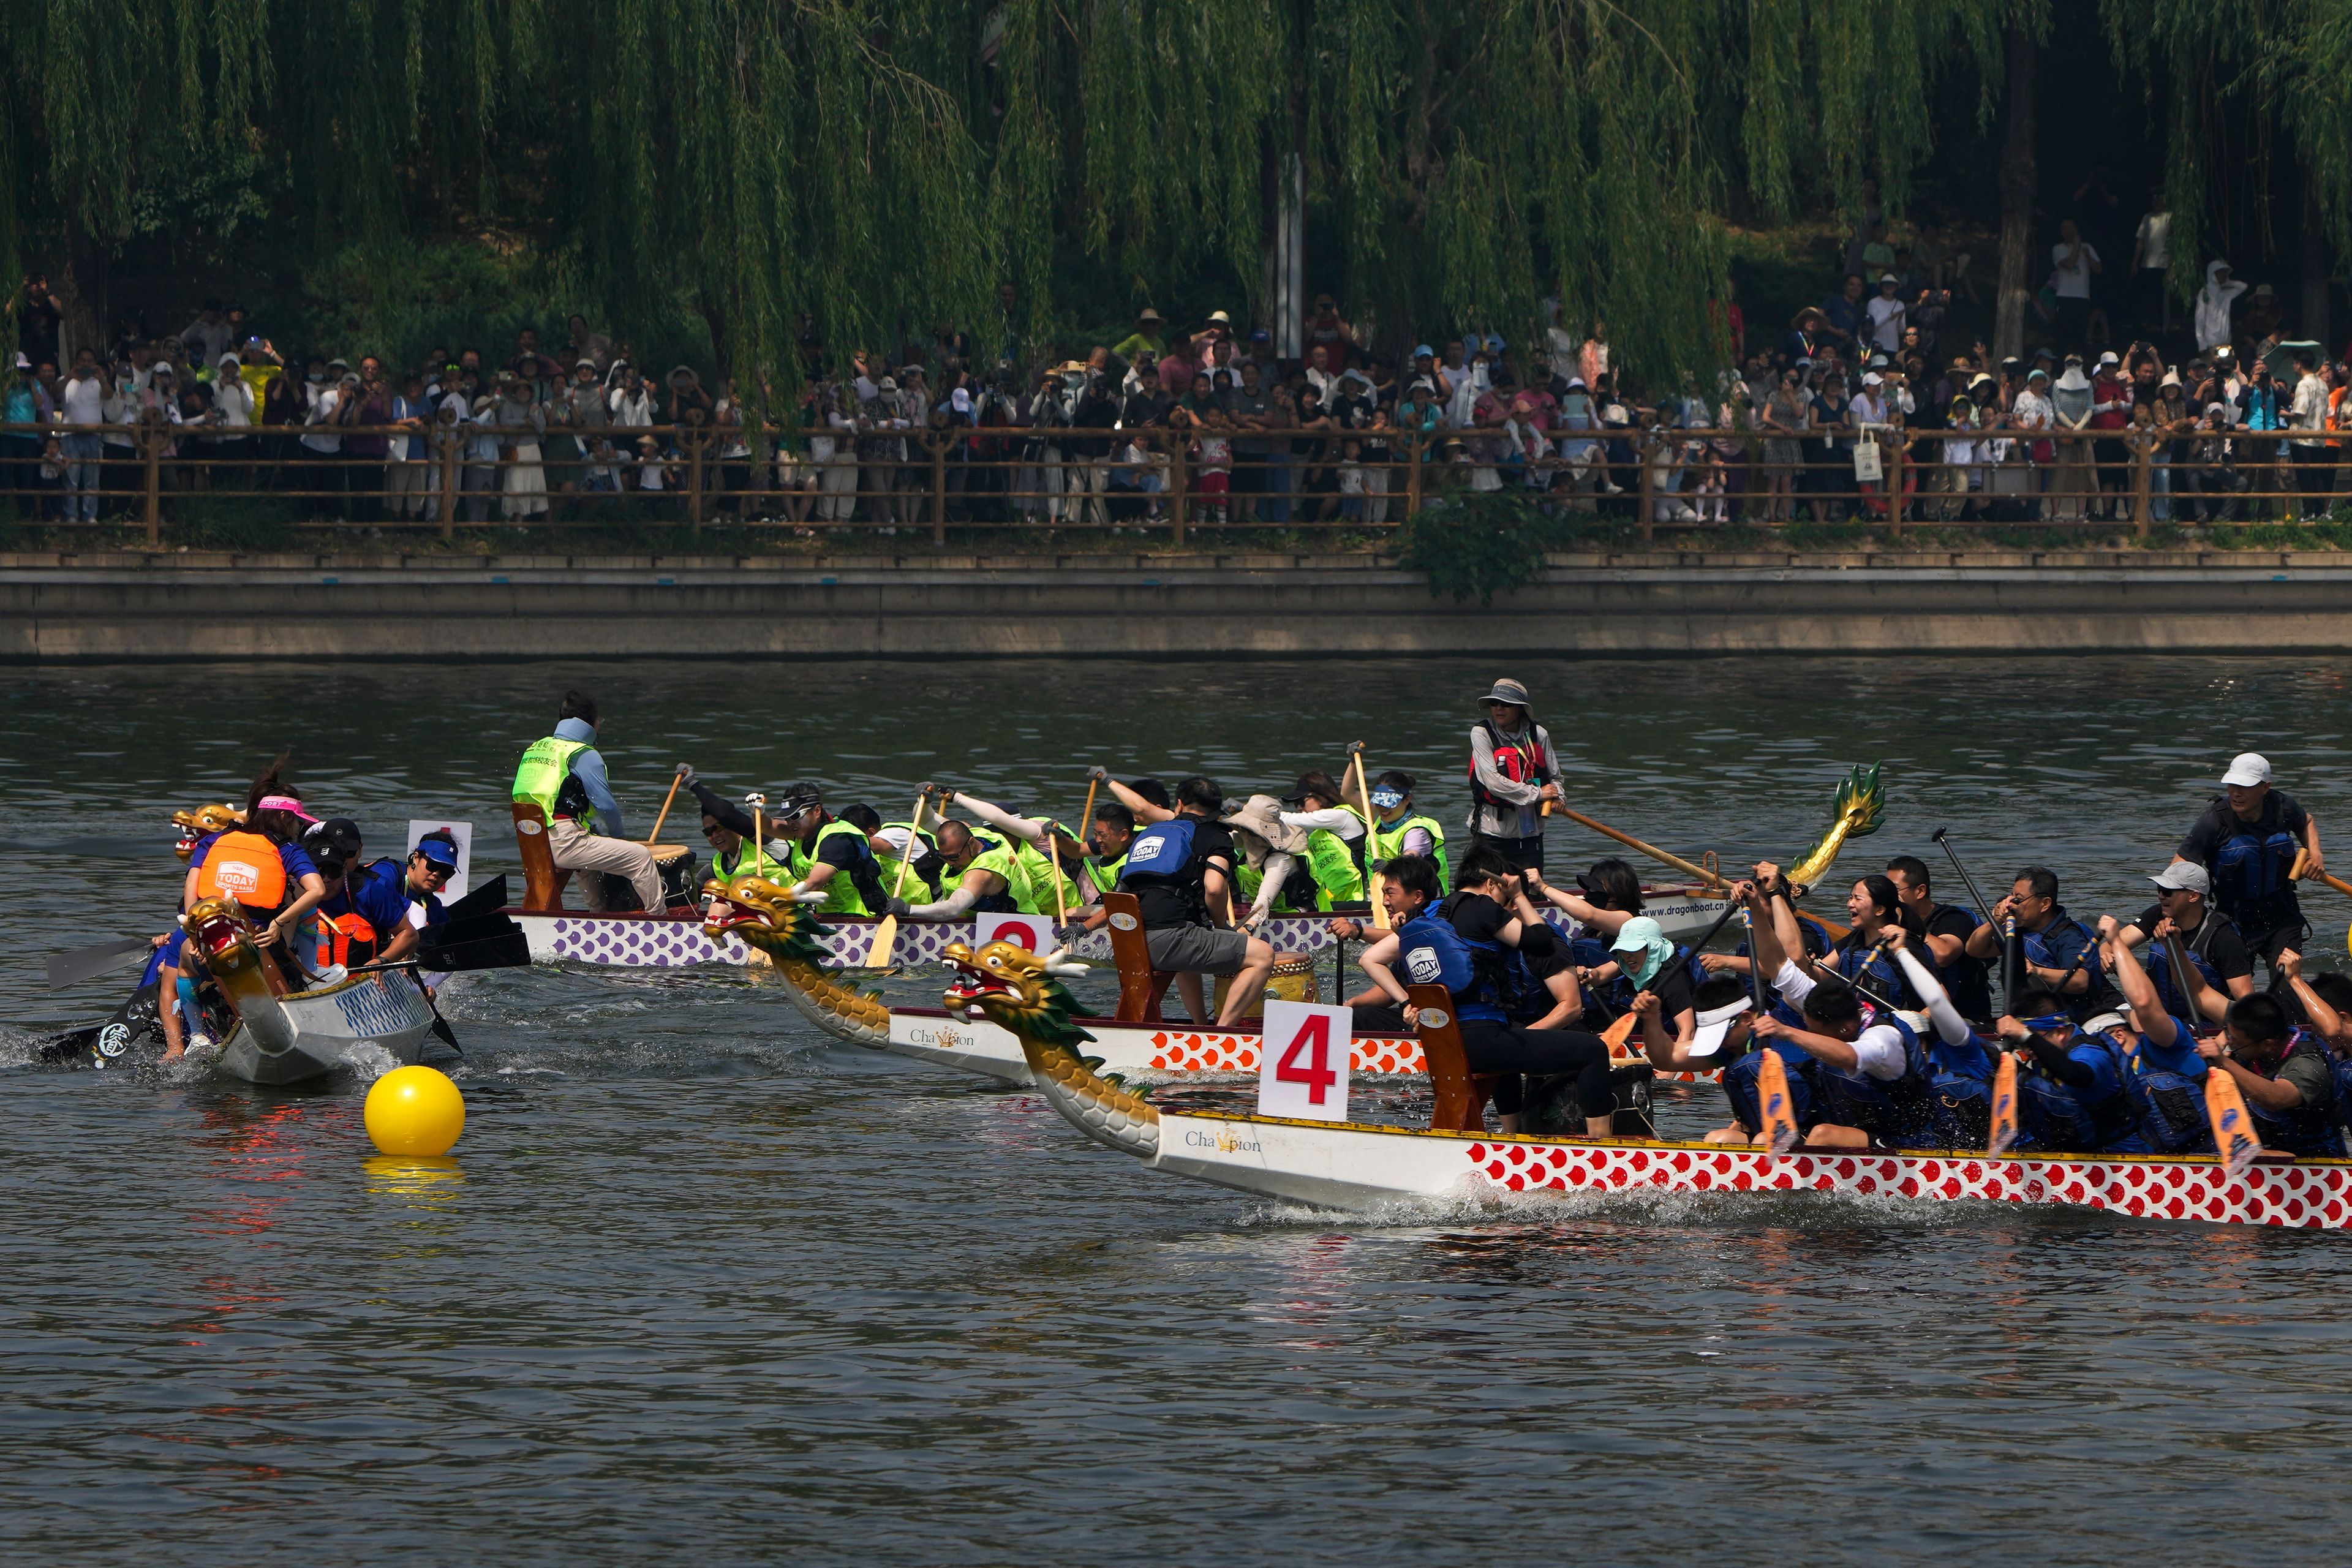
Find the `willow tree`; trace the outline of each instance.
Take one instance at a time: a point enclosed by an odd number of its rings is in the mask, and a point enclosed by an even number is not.
[[[724,362],[763,380],[792,381],[804,322],[832,344],[874,343],[940,319],[988,324],[1011,284],[1008,331],[1038,344],[1057,321],[1056,260],[1083,254],[1148,292],[1212,271],[1263,296],[1268,247],[1290,218],[1342,259],[1339,284],[1391,333],[1480,327],[1523,339],[1539,331],[1548,297],[1572,329],[1605,318],[1622,362],[1656,376],[1713,363],[1707,311],[1726,276],[1727,210],[1776,217],[1821,190],[1853,205],[1866,174],[1899,210],[1911,170],[1931,147],[1927,87],[1948,69],[1998,80],[2002,26],[2026,0],[114,0],[103,6],[5,0],[0,46],[16,79],[0,116],[0,155],[15,201],[0,246],[13,264],[30,225],[87,300],[102,291],[107,250],[141,184],[225,144],[257,151],[299,243],[321,250],[359,243],[386,282],[415,237],[505,225],[565,258],[625,328],[633,313],[682,300],[704,315]]]

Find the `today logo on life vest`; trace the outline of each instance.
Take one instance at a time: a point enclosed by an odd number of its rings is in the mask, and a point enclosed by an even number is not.
[[[1406,971],[1413,984],[1435,984],[1440,982],[1443,973],[1443,962],[1433,948],[1421,947],[1412,950],[1405,955]]]

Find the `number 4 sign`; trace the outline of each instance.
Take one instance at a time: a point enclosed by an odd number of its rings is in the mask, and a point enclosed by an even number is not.
[[[1342,1121],[1348,1120],[1351,1012],[1349,1008],[1268,999],[1265,1008],[1265,1030],[1260,1054],[1259,1114]]]

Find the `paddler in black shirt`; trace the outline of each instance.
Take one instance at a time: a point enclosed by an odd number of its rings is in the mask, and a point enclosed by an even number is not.
[[[2294,798],[2273,787],[2271,765],[2258,753],[2237,755],[2222,780],[2226,796],[2214,799],[2179,847],[2176,858],[2205,868],[2216,907],[2233,922],[2249,949],[2267,963],[2272,993],[2286,994],[2290,982],[2278,963],[2284,952],[2300,952],[2309,931],[2291,876],[2299,852],[2306,876],[2317,876],[2326,869],[2315,821]]]
[[[1118,888],[1136,896],[1154,969],[1183,976],[1230,975],[1233,979],[1216,1025],[1231,1029],[1256,1012],[1275,960],[1271,943],[1234,928],[1234,875],[1236,855],[1230,831],[1218,820],[1224,803],[1216,782],[1194,775],[1179,782],[1174,810],[1132,837]],[[1097,929],[1108,917],[1099,906],[1087,917],[1087,929]],[[1121,790],[1122,801],[1132,812],[1143,802]],[[1187,993],[1186,1000],[1198,1018],[1206,1008]]]
[[[1955,1008],[1966,1021],[1988,1029],[1994,1014],[1988,963],[1966,952],[1967,941],[1982,921],[1977,912],[1960,906],[1939,903],[1932,897],[1929,869],[1920,858],[1908,855],[1893,857],[1885,865],[1886,874],[1896,889],[1903,907],[1924,921],[1924,944]]]

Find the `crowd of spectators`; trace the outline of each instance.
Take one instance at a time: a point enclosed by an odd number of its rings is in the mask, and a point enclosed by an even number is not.
[[[1327,291],[1305,320],[1300,358],[1277,357],[1268,330],[1239,328],[1224,310],[1181,328],[1146,306],[1125,336],[1074,359],[1029,355],[1008,323],[985,345],[962,328],[835,362],[810,338],[798,418],[749,430],[738,385],[680,364],[650,377],[613,337],[572,314],[551,350],[524,328],[504,359],[435,347],[414,367],[281,353],[236,307],[212,300],[176,334],[124,333],[107,356],[83,349],[59,373],[45,279],[27,279],[19,313],[27,344],[8,388],[1,461],[20,517],[88,521],[137,510],[152,447],[164,489],[265,489],[298,499],[305,512],[361,521],[481,523],[677,517],[691,487],[708,515],[891,531],[933,520],[1118,527],[1163,521],[1180,486],[1195,523],[1384,524],[1402,517],[1402,496],[1511,491],[1541,505],[1682,523],[1876,520],[2085,522],[2136,516],[2142,453],[2156,521],[2190,522],[2315,513],[2352,485],[2347,370],[2314,342],[2293,341],[2268,284],[2249,290],[2219,261],[2178,331],[2158,279],[2168,264],[2168,216],[2151,210],[2134,237],[2135,287],[2107,295],[2097,246],[2072,217],[2060,226],[2039,317],[2050,346],[1997,362],[1981,342],[1943,343],[1956,310],[1977,301],[1970,258],[1926,224],[1896,241],[1872,210],[1847,246],[1842,286],[1797,313],[1778,342],[1756,342],[1732,298],[1712,307],[1729,368],[1716,382],[1647,399],[1620,384],[1603,324],[1570,331],[1553,306],[1541,340],[1518,345],[1475,330],[1421,343],[1395,358],[1373,351]],[[2104,342],[2117,321],[2143,332],[2118,351]],[[2191,353],[2169,362],[2158,342],[2187,335]]]

